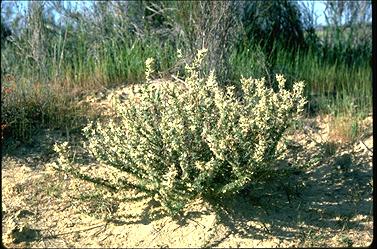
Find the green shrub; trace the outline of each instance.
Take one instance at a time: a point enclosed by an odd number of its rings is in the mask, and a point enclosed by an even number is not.
[[[109,180],[84,174],[71,165],[67,157],[67,143],[61,146],[56,145],[55,149],[60,155],[59,165],[63,170],[74,172],[80,177],[118,189],[129,187],[138,189],[158,201],[173,214],[177,213],[191,200],[198,197],[211,200],[235,193],[244,188],[250,183],[259,179],[261,173],[270,170],[276,158],[284,155],[284,147],[280,142],[286,128],[302,111],[305,101],[302,95],[304,84],[300,82],[295,83],[292,91],[284,90],[285,78],[281,75],[276,75],[280,91],[276,92],[264,86],[264,79],[241,79],[243,93],[239,96],[235,94],[234,87],[221,88],[217,83],[213,71],[205,79],[199,76],[198,70],[206,50],[200,50],[192,64],[186,67],[187,78],[183,81],[160,83],[152,83],[149,79],[151,72],[151,60],[147,60],[147,83],[135,89],[124,103],[117,102],[117,117],[107,123],[90,124],[83,130],[87,140],[84,147],[99,161],[116,168],[122,173]]]

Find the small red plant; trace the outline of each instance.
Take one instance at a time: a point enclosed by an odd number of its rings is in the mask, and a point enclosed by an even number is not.
[[[5,123],[1,123],[1,139],[4,139],[4,134],[6,134],[9,127],[9,125]]]
[[[10,94],[13,90],[13,89],[9,87],[5,87],[4,89],[4,93],[6,94]]]

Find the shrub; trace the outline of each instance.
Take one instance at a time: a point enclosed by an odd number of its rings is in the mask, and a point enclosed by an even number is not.
[[[236,193],[258,178],[272,167],[272,162],[284,154],[284,148],[279,142],[290,122],[297,118],[304,106],[305,100],[302,96],[304,84],[300,82],[295,83],[292,91],[284,90],[285,78],[281,75],[276,76],[279,87],[278,92],[264,87],[264,79],[241,78],[242,94],[237,97],[233,87],[221,88],[217,83],[213,70],[207,77],[201,78],[197,72],[206,50],[200,50],[192,64],[186,67],[187,78],[183,81],[155,84],[148,79],[151,73],[151,60],[147,60],[147,84],[142,85],[132,92],[125,102],[117,102],[117,116],[107,123],[90,124],[83,130],[87,141],[84,147],[98,160],[123,172],[111,180],[82,174],[70,164],[67,158],[67,143],[62,146],[54,146],[60,155],[60,170],[76,172],[78,176],[117,189],[131,187],[143,192],[158,201],[173,214],[178,213],[192,198],[201,197],[208,200]]]

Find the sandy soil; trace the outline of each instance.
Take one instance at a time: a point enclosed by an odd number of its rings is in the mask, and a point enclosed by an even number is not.
[[[279,168],[282,172],[295,166],[293,171],[286,177],[274,178],[267,182],[256,183],[236,197],[222,201],[220,207],[215,208],[202,200],[198,199],[187,207],[185,216],[177,220],[164,216],[158,204],[142,197],[142,193],[128,192],[102,195],[104,190],[97,188],[93,185],[55,171],[51,167],[55,156],[52,150],[52,143],[67,139],[61,132],[44,130],[36,139],[33,146],[26,147],[20,145],[11,153],[4,154],[2,160],[2,243],[7,247],[166,247],[318,247],[367,246],[372,242],[373,236],[372,154],[370,150],[373,146],[371,128],[371,117],[365,121],[365,134],[357,142],[346,144],[339,144],[329,138],[330,131],[327,118],[305,119],[304,132],[294,132],[290,135],[291,143],[289,160],[282,162]],[[94,171],[101,168],[98,164],[89,163],[81,166]],[[79,138],[70,137],[72,142]]]

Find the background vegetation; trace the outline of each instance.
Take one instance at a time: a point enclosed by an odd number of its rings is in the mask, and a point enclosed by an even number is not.
[[[354,119],[370,114],[372,103],[371,64],[372,31],[371,26],[371,1],[325,1],[326,7],[325,14],[327,26],[317,27],[313,5],[292,1],[223,1],[200,2],[128,1],[84,2],[78,7],[71,2],[39,1],[29,1],[26,8],[21,8],[16,1],[1,1],[1,126],[3,135],[27,142],[38,127],[59,128],[70,130],[81,128],[85,125],[87,110],[78,101],[84,94],[106,87],[142,82],[144,78],[145,61],[149,56],[156,59],[156,71],[163,72],[157,77],[168,77],[172,74],[184,77],[183,65],[191,61],[197,50],[203,46],[208,48],[208,55],[201,72],[214,68],[221,84],[239,86],[239,76],[266,77],[269,84],[273,85],[273,75],[279,72],[289,77],[289,81],[304,80],[307,86],[304,92],[309,100],[306,110],[308,114],[328,113],[337,116],[350,116]],[[177,58],[177,50],[181,51],[183,57]]]

